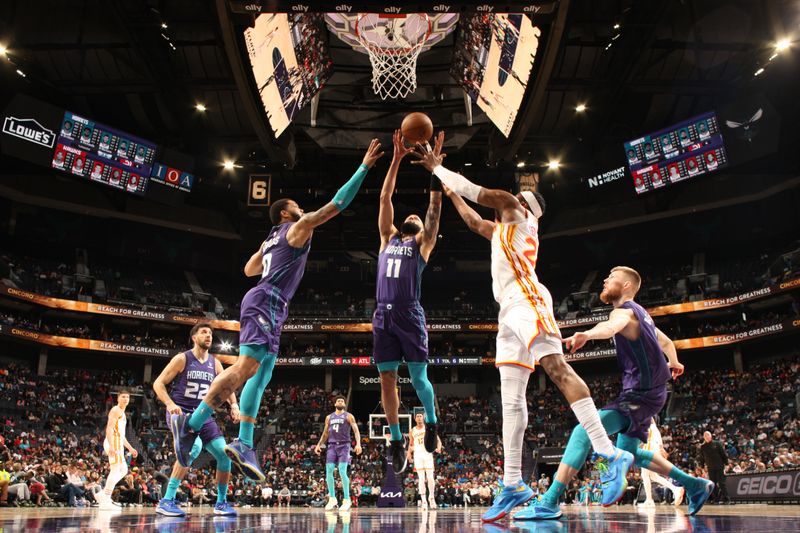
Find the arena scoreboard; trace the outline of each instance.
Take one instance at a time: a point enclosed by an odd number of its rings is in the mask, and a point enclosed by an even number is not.
[[[156,153],[156,144],[114,129],[66,111],[61,124],[51,164],[52,168],[134,194],[145,195]]]
[[[625,155],[637,194],[641,194],[668,186],[673,183],[700,176],[727,166],[728,159],[715,112],[708,112],[663,130],[624,143]]]

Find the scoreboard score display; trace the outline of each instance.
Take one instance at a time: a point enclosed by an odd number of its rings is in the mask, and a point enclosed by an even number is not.
[[[91,121],[66,110],[62,121],[51,165],[56,169],[138,195],[145,195],[156,152],[156,144]]]
[[[624,143],[626,158],[634,183],[635,191],[639,194],[665,187],[673,183],[712,172],[727,165],[728,160],[715,112],[710,112],[685,121],[666,129],[652,133],[643,137]]]

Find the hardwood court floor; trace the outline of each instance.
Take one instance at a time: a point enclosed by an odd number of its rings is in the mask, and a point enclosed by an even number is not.
[[[465,533],[478,532],[495,533],[510,532],[519,533],[532,532],[553,533],[610,531],[618,533],[726,532],[776,533],[800,531],[800,506],[754,505],[718,506],[708,505],[697,517],[690,517],[682,510],[663,505],[651,510],[640,510],[627,506],[610,509],[565,506],[563,519],[556,521],[528,523],[505,520],[495,524],[482,524],[480,518],[483,508],[458,508],[424,512],[413,509],[357,509],[347,513],[326,512],[320,509],[294,508],[290,509],[260,508],[240,509],[237,517],[215,517],[209,508],[192,508],[186,518],[169,518],[156,515],[153,508],[128,508],[118,511],[105,512],[94,509],[0,509],[0,532],[129,532],[152,531],[163,533],[204,532],[242,532],[397,533],[406,531],[416,533]]]

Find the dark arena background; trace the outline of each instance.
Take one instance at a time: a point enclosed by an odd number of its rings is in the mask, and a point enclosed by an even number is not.
[[[0,527],[4,531],[200,531],[361,532],[800,531],[800,84],[800,2],[796,0],[537,0],[529,2],[311,2],[222,0],[4,1],[0,5]],[[605,463],[590,456],[576,476],[557,492],[552,520],[520,519],[546,503],[577,419],[551,370],[556,348],[534,363],[538,342],[609,327],[613,302],[601,297],[613,266],[638,270],[642,285],[635,299],[653,319],[631,320],[636,337],[657,327],[666,337],[654,360],[637,351],[636,362],[646,373],[674,347],[685,372],[666,383],[666,401],[654,410],[666,457],[682,472],[648,492],[638,465],[608,483]],[[454,202],[470,195],[447,179],[438,229],[434,226],[437,177],[413,160],[438,157],[423,145],[393,166],[393,133],[410,112],[423,112],[443,135],[444,166],[487,190],[538,191],[547,205],[539,223],[508,226],[503,208],[535,220],[533,207],[501,192],[504,208],[467,201],[486,222],[464,223]],[[504,434],[520,429],[500,387],[508,353],[497,345],[511,326],[534,332],[514,369],[529,375],[520,482],[505,483]],[[599,410],[622,392],[622,335],[596,337],[563,358],[586,383]],[[193,436],[191,410],[213,405],[226,449],[208,443],[187,471],[177,464],[173,432]],[[527,296],[529,318],[511,324],[492,294],[494,266],[505,265],[509,290]],[[407,279],[395,251],[418,257],[408,281],[425,312],[384,296],[392,278]],[[387,337],[420,328],[397,347],[412,364],[378,374]],[[402,236],[380,254],[379,210],[390,202]],[[410,435],[417,413],[441,441],[425,471],[423,438]],[[360,183],[357,170],[373,138],[384,152]],[[251,435],[222,389],[226,382],[255,421]],[[425,378],[418,374],[424,344],[435,409],[423,408]],[[399,391],[400,442],[383,409]],[[188,370],[206,355],[229,369],[210,384],[218,369]],[[264,477],[252,481],[239,464],[248,450]],[[717,483],[701,510],[691,506],[708,495],[686,474]],[[497,504],[513,490],[527,495],[497,516]],[[268,302],[254,312],[252,298],[242,299],[257,283]],[[316,226],[305,264],[302,241],[289,237]],[[611,486],[623,487],[618,503],[600,505]],[[302,278],[289,304],[285,291],[293,276]],[[252,347],[275,342],[262,361]],[[334,421],[337,396],[349,415]],[[395,475],[404,449],[409,451],[407,469]],[[344,446],[352,462],[329,459]],[[349,442],[332,444],[339,431],[350,432]],[[492,246],[476,232],[488,226]],[[177,396],[196,401],[174,409]],[[186,381],[211,372],[208,383]]]

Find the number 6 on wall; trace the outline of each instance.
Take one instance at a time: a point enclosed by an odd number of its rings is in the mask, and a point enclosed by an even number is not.
[[[247,205],[254,207],[264,207],[270,205],[271,201],[271,174],[251,174],[249,178],[248,196]]]

